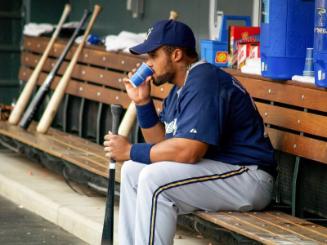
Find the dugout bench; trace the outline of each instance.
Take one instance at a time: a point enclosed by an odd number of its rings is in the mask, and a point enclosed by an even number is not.
[[[72,180],[93,186],[106,186],[108,174],[108,161],[104,156],[102,144],[103,136],[111,127],[110,104],[120,104],[126,109],[130,102],[121,80],[142,58],[120,53],[106,52],[102,47],[86,46],[83,51],[75,68],[64,99],[51,129],[44,135],[35,132],[35,121],[26,132],[18,126],[13,126],[4,121],[0,121],[0,135],[1,143],[24,153],[31,158],[39,160],[42,164]],[[275,203],[287,212],[289,205],[292,214],[301,217],[310,213],[327,218],[327,169],[326,165],[327,161],[327,91],[318,89],[311,85],[304,85],[294,82],[276,82],[257,76],[245,75],[237,71],[225,69],[242,83],[252,96],[267,126],[267,131],[276,150],[279,164],[279,173],[275,190]],[[214,213],[200,212],[179,217],[179,224],[196,230],[211,238],[214,244],[327,244],[327,228],[276,210],[259,212],[220,212]],[[49,38],[37,37],[24,37],[24,50],[21,56],[20,80],[27,81],[47,43]],[[63,50],[65,41],[58,41],[52,50],[39,79],[40,85]],[[170,84],[159,87],[153,87],[152,92],[157,110],[161,110],[161,100],[166,97],[170,89]],[[61,67],[50,89],[54,89],[72,56],[70,51],[65,62]],[[143,139],[136,124],[129,137],[133,143]],[[119,163],[117,167],[116,181],[119,182]]]

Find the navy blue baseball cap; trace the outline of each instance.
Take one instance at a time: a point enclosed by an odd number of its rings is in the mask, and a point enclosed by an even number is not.
[[[195,38],[193,33],[190,27],[183,23],[178,21],[172,20],[162,20],[155,23],[148,31],[147,36],[144,42],[129,49],[131,53],[136,54],[143,54],[151,52],[155,50],[164,45],[168,45],[173,46],[184,48],[193,48],[195,51]]]

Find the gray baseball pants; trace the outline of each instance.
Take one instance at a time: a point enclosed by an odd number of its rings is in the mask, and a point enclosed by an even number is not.
[[[176,227],[177,215],[189,213],[198,210],[215,211],[224,210],[239,211],[260,210],[267,206],[271,200],[273,185],[273,177],[254,166],[239,166],[205,159],[196,164],[185,164],[173,162],[159,162],[148,165],[132,161],[125,162],[122,168],[121,175],[120,209],[119,222],[119,245],[172,245]]]

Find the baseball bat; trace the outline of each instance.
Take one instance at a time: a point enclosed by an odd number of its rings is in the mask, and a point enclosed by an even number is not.
[[[90,14],[89,10],[85,10],[83,16],[73,34],[68,42],[65,47],[62,53],[56,62],[56,63],[46,78],[42,85],[38,90],[25,112],[20,122],[20,127],[27,129],[33,119],[35,114],[39,108],[41,104],[42,104],[45,97],[50,88],[50,86],[61,65],[63,62],[65,57],[74,43],[76,37],[83,26],[85,22],[88,18]]]
[[[112,160],[110,162],[109,179],[105,213],[104,224],[102,234],[102,238],[101,245],[113,245],[113,236],[114,230],[113,232],[114,222],[114,195],[115,175],[116,161]],[[120,124],[118,131],[119,135],[127,137],[129,134],[134,124],[136,117],[136,110],[135,103],[131,102]],[[114,119],[114,117],[120,118],[122,108],[118,109],[119,106],[114,105],[111,107],[112,111],[113,117],[113,121],[118,119]],[[177,12],[173,11],[170,11],[170,15],[169,19],[174,19],[175,21],[178,16]],[[111,125],[115,126],[114,121]],[[113,129],[112,132],[115,134]],[[120,112],[116,111],[120,110]]]
[[[35,87],[40,73],[48,55],[55,41],[58,36],[61,29],[66,19],[71,11],[71,6],[67,3],[64,8],[64,10],[57,26],[42,56],[30,77],[27,82],[22,92],[19,97],[15,106],[9,117],[8,122],[15,125],[18,124],[19,121],[26,107]]]
[[[47,106],[45,111],[42,116],[38,124],[37,128],[37,132],[46,133],[50,126],[53,120],[61,102],[65,92],[65,90],[68,84],[75,65],[76,65],[77,61],[86,41],[89,34],[95,22],[95,21],[101,10],[101,8],[99,5],[95,5],[94,7],[92,16],[90,20],[83,36],[82,40],[74,54],[69,65],[68,66],[63,76],[59,82]]]
[[[105,214],[104,220],[104,224],[102,233],[102,237],[101,244],[104,245],[113,245],[114,229],[114,198],[115,180],[115,176],[116,162],[114,159],[110,159],[109,168],[109,176],[107,194]],[[113,104],[112,106],[111,104],[112,122],[112,133],[115,134],[119,133],[120,128],[119,123],[123,110],[122,106]],[[119,129],[118,128],[119,125]]]
[[[134,124],[136,117],[135,118],[136,112],[136,108],[134,103],[132,102],[131,102],[128,107],[121,122],[118,130],[118,134],[123,136],[126,137],[129,135]]]

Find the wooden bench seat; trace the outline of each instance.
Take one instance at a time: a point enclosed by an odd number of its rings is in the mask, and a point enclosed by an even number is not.
[[[198,216],[206,220],[208,220],[218,225],[265,244],[327,244],[327,237],[326,228],[312,223],[286,214],[281,212],[272,211],[270,212],[266,211],[264,212],[247,212],[243,213],[235,212],[225,212],[209,213],[201,212],[197,213]]]
[[[72,134],[68,134],[57,129],[50,128],[46,135],[42,134],[36,132],[36,124],[34,121],[27,131],[17,126],[11,125],[4,121],[0,121],[0,135],[13,139],[21,143],[32,147],[43,152],[71,163],[94,174],[108,178],[108,160],[104,155],[103,146],[95,143],[88,140]],[[115,178],[117,182],[120,182],[120,170],[122,163],[117,162],[117,170]]]
[[[111,127],[110,104],[120,104],[126,109],[130,102],[121,79],[138,63],[145,59],[126,54],[107,52],[101,47],[87,46],[83,50],[66,91],[66,97],[62,104],[52,128],[45,135],[35,132],[36,123],[34,121],[27,131],[23,130],[18,126],[13,126],[4,121],[0,122],[0,136],[1,140],[15,146],[15,142],[74,165],[79,169],[85,170],[93,175],[108,179],[108,161],[104,155],[102,144],[104,135]],[[305,173],[301,169],[309,165],[311,169],[319,168],[313,173],[322,172],[327,173],[326,167],[327,159],[327,92],[322,89],[318,89],[311,85],[301,85],[295,82],[276,82],[257,76],[245,75],[233,70],[225,69],[236,77],[251,94],[265,122],[267,131],[276,150],[279,164],[279,175],[277,181],[275,199],[277,204],[290,205],[293,215],[301,216],[305,210],[323,217],[327,217],[324,205],[327,201],[318,199],[327,197],[323,190],[311,188],[312,193],[307,191],[303,194],[303,186],[301,179]],[[327,243],[327,228],[279,211],[266,211],[262,212],[219,212],[215,213],[197,212],[190,216],[190,226],[196,226],[196,222],[210,222],[220,228],[213,234],[207,234],[212,238],[213,243],[224,244],[218,234],[221,229],[249,238],[246,244],[251,244],[255,241],[265,244],[322,244]],[[25,37],[19,77],[22,81],[26,81],[37,63],[48,41],[48,38],[37,38]],[[38,85],[42,83],[64,47],[65,41],[57,41],[39,77]],[[153,87],[151,92],[154,99],[157,111],[161,111],[161,100],[166,97],[172,85],[167,84],[159,87]],[[65,62],[60,69],[51,87],[52,91],[64,72],[73,53],[70,52]],[[316,211],[303,201],[302,195],[310,195],[315,202]],[[136,126],[133,135],[129,137],[133,143],[140,139],[137,127]],[[117,166],[116,182],[120,182],[120,165]],[[327,186],[323,179],[319,182]],[[47,161],[46,157],[40,161]]]
[[[102,147],[92,142],[70,134],[65,134],[58,130],[51,128],[48,134],[45,135],[35,132],[36,124],[35,122],[30,126],[28,131],[22,129],[18,126],[14,126],[0,120],[0,129],[1,135],[14,139],[22,143],[44,152],[72,163],[82,168],[101,176],[108,177],[107,160],[104,156]]]

